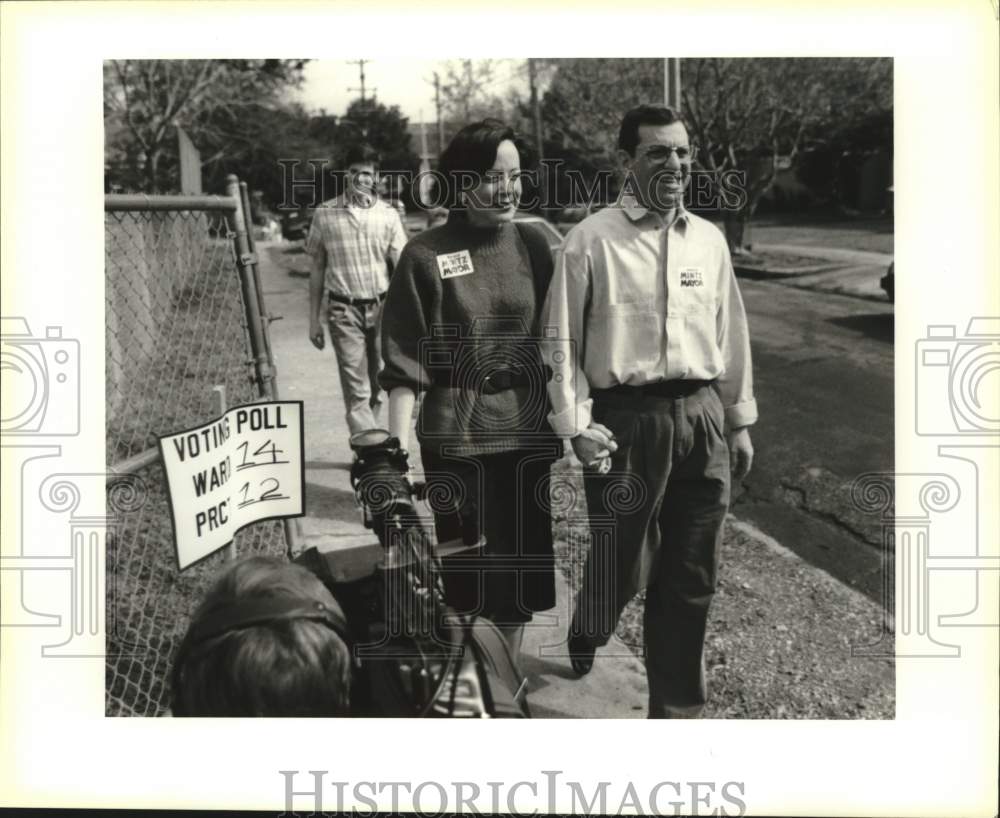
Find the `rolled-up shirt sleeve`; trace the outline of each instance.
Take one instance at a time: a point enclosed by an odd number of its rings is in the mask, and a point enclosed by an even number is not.
[[[379,385],[388,392],[398,386],[406,386],[416,392],[427,389],[430,384],[430,378],[423,356],[422,340],[429,336],[427,319],[431,294],[426,291],[426,281],[421,281],[420,264],[408,247],[399,257],[399,261],[391,280],[381,316],[381,344],[384,366],[378,377]]]
[[[552,410],[548,417],[551,426],[556,435],[563,438],[572,438],[590,426],[592,403],[589,384],[583,369],[586,317],[590,293],[590,272],[586,246],[579,233],[575,235],[571,233],[556,256],[554,271],[542,315],[542,351],[544,359],[553,372],[548,387]]]
[[[719,279],[720,287],[720,296],[717,314],[717,341],[724,363],[724,373],[718,377],[715,384],[725,409],[726,426],[732,430],[751,425],[758,419],[757,403],[754,397],[751,354],[746,314],[728,249],[724,248]]]

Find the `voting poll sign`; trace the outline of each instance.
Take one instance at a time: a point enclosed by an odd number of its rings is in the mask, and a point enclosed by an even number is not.
[[[166,473],[179,568],[183,569],[231,542],[238,530],[256,521],[304,515],[303,411],[301,401],[272,401],[238,406],[206,424],[186,431],[160,437],[159,446]]]

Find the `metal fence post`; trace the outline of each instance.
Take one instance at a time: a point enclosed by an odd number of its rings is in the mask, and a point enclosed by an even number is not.
[[[269,337],[270,317],[266,314],[251,224],[247,186],[234,175],[228,175],[227,180],[227,195],[237,200],[239,206],[233,215],[236,250],[243,288],[253,352],[262,395],[272,400],[279,400],[276,372]],[[287,518],[282,521],[289,558],[294,558],[301,551],[299,532],[296,520]]]
[[[248,240],[246,219],[243,211],[238,178],[230,174],[227,178],[227,196],[237,201],[240,205],[235,212],[226,215],[231,219],[230,226],[234,235],[235,248],[246,312],[247,325],[255,368],[261,395],[269,399],[275,399],[272,367],[267,352],[265,333],[255,277],[256,256],[251,251]]]
[[[259,265],[255,263],[253,267],[254,280],[257,292],[258,300],[265,329],[264,340],[268,359],[272,368],[274,388],[277,389],[277,374],[269,334],[269,326],[275,319],[267,310],[262,288]],[[239,185],[240,191],[240,199],[247,228],[247,236],[249,251],[256,259],[256,245],[253,231],[251,211],[247,184],[241,181]],[[277,392],[274,396],[277,400]]]

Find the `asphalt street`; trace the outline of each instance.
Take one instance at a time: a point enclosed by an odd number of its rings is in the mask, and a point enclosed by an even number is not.
[[[733,515],[748,520],[798,555],[881,603],[882,535],[880,520],[859,510],[851,500],[851,484],[862,474],[893,470],[894,387],[893,304],[788,286],[787,282],[740,280],[748,316],[754,360],[755,389],[761,418],[751,431],[756,454],[752,472],[734,496]]]

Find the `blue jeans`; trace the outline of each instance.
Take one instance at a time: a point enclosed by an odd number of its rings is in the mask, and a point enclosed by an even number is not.
[[[382,304],[377,302],[363,306],[345,304],[330,299],[328,303],[328,321],[331,340],[336,355],[346,412],[346,419],[350,435],[378,427],[377,413],[381,400],[377,377],[381,366],[380,321]]]
[[[613,634],[623,608],[645,587],[644,634],[650,717],[688,717],[697,715],[707,699],[703,654],[709,609],[715,590],[722,530],[730,495],[729,449],[724,434],[724,409],[715,389],[706,385],[690,395],[676,398],[634,394],[596,395],[592,416],[615,434],[619,446],[608,474],[584,473],[592,542],[571,629],[593,645],[604,645]]]

